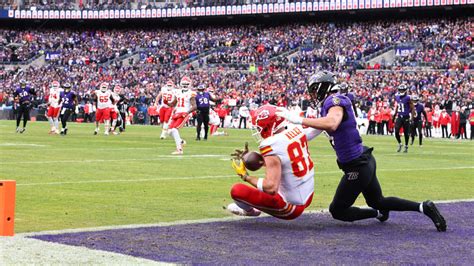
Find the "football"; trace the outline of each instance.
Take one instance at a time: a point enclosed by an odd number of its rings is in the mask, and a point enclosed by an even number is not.
[[[243,155],[242,160],[246,168],[251,171],[256,171],[260,169],[264,164],[264,159],[262,155],[256,152],[252,151]]]

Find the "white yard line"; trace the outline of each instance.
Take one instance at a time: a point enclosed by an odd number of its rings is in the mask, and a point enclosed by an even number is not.
[[[46,147],[50,145],[47,145],[37,144],[31,143],[0,143],[0,146],[19,146],[36,147]]]
[[[170,160],[178,159],[176,160],[191,159],[199,159],[216,158],[223,157],[226,155],[204,154],[196,154],[194,155],[154,155],[153,158],[145,158],[137,159],[139,158],[116,159],[105,159],[83,160],[57,160],[35,161],[8,162],[1,162],[0,165],[36,164],[42,164],[71,163],[93,163],[112,162],[116,162],[139,161],[151,161]]]
[[[144,182],[162,181],[175,180],[181,180],[204,179],[213,179],[235,177],[235,175],[218,175],[214,176],[191,176],[166,178],[151,178],[129,179],[117,179],[95,180],[76,181],[54,182],[32,183],[17,183],[17,186],[38,186],[57,185],[80,184],[110,183]],[[379,172],[396,172],[419,171],[427,171],[450,170],[474,169],[474,166],[461,166],[459,167],[424,168],[404,169],[378,169]],[[339,169],[334,171],[315,171],[316,176],[327,174],[342,173]]]

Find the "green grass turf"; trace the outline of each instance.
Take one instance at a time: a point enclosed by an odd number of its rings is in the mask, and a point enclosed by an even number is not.
[[[240,180],[231,169],[228,154],[248,140],[253,150],[258,146],[248,130],[229,130],[230,137],[212,137],[206,142],[194,142],[195,129],[187,128],[181,131],[183,136],[188,142],[184,156],[174,157],[169,155],[174,149],[173,139],[159,140],[161,128],[152,126],[130,126],[126,133],[119,136],[92,136],[93,124],[70,124],[69,135],[65,137],[48,135],[48,124],[43,122],[29,123],[27,131],[23,134],[15,134],[14,121],[0,121],[0,179],[13,179],[17,181],[16,213],[16,232],[21,232],[114,225],[155,223],[180,220],[225,217],[230,215],[221,208],[230,203],[229,188]],[[416,146],[410,147],[408,154],[395,153],[397,147],[394,137],[376,137],[362,136],[366,145],[375,147],[374,154],[378,163],[378,175],[385,195],[394,195],[419,201],[427,199],[440,200],[474,198],[474,143],[469,141],[439,140],[428,139],[422,148]],[[310,150],[316,166],[316,189],[311,209],[327,208],[332,198],[341,175],[335,162],[335,155],[326,138],[322,135],[310,143]],[[365,205],[363,198],[359,198],[356,204]],[[261,170],[257,175],[262,176]]]

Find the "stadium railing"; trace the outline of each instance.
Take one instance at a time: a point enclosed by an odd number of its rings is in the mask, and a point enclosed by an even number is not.
[[[199,17],[222,16],[286,13],[319,12],[353,10],[364,10],[405,9],[425,7],[461,6],[474,4],[474,0],[331,0],[329,1],[307,1],[288,3],[252,4],[244,5],[211,6],[201,7],[156,8],[134,9],[81,10],[40,10],[0,9],[0,18],[9,19],[32,19],[36,20],[47,19],[77,19],[81,20],[98,19],[136,19],[188,17]]]

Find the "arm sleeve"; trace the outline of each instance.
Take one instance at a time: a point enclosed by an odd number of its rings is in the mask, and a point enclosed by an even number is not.
[[[306,135],[307,141],[310,141],[320,135],[323,131],[321,130],[309,127],[310,128],[307,128],[303,129],[304,134]]]

